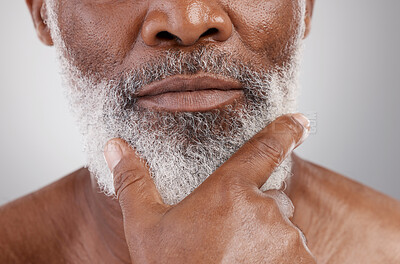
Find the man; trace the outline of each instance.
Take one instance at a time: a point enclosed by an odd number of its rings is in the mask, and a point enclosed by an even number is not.
[[[242,1],[177,0],[173,1],[49,0],[27,0],[39,38],[47,45],[55,45],[59,54],[71,104],[84,135],[89,169],[81,169],[38,191],[0,208],[0,263],[366,263],[398,263],[400,259],[400,203],[348,179],[297,157],[291,152],[306,139],[310,126],[308,121],[302,114],[294,114],[298,64],[302,41],[309,32],[313,6],[313,0]]]

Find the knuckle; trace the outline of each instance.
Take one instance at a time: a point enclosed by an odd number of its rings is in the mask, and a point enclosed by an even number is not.
[[[304,238],[302,238],[302,242],[299,246],[298,244],[298,254],[297,252],[298,259],[297,263],[302,263],[313,264],[317,263],[315,258],[307,246],[305,242]],[[305,236],[303,235],[302,235],[301,231],[299,231],[303,237]]]
[[[280,163],[284,155],[284,147],[282,143],[276,138],[274,137],[260,138],[256,137],[249,141],[250,144],[256,151],[261,157],[270,160],[275,165],[281,164]]]
[[[270,197],[267,197],[264,202],[265,206],[267,206],[268,210],[268,212],[270,213],[270,217],[271,215],[275,217],[279,216],[280,218],[280,210],[278,205],[274,199]]]
[[[303,249],[307,249],[307,242],[305,237],[301,230],[296,227],[293,225],[291,225],[287,231],[287,235],[289,243],[290,244],[294,246],[298,246],[298,247]]]
[[[288,240],[290,244],[295,245],[299,245],[301,244],[303,239],[300,232],[297,228],[293,227],[292,227],[288,229],[286,235],[287,233],[287,240]]]
[[[249,214],[254,215],[257,220],[265,224],[276,226],[281,226],[280,230],[287,230],[285,226],[287,224],[284,222],[282,222],[282,216],[279,207],[273,198],[264,196],[262,193],[248,192],[245,197],[246,199],[242,199],[242,203],[244,201]]]
[[[281,212],[284,217],[289,218],[293,217],[294,211],[294,206],[292,202],[288,196],[283,192],[278,190],[269,190],[265,192],[264,193],[264,194],[273,199],[277,205]]]
[[[132,166],[128,160],[124,159],[122,159],[116,166],[113,171],[114,185],[116,195],[119,197],[123,190],[128,186],[134,183],[142,181],[143,180],[145,175],[138,170],[133,166],[132,168]]]
[[[262,212],[262,213],[264,220],[270,223],[271,221],[275,223],[276,222],[280,222],[281,216],[280,210],[279,207],[273,198],[263,195],[265,194],[259,193],[255,193],[252,195],[253,199],[252,203],[258,211]]]

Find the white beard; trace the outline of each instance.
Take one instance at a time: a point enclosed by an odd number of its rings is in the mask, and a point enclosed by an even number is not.
[[[255,70],[249,65],[245,65],[230,54],[225,54],[209,47],[202,47],[190,53],[169,51],[138,70],[124,73],[115,80],[96,81],[90,76],[85,76],[64,56],[66,48],[57,26],[55,13],[49,6],[49,22],[54,43],[59,53],[71,107],[76,116],[83,135],[88,167],[91,173],[96,176],[99,185],[106,195],[114,195],[113,177],[103,157],[103,152],[106,142],[112,138],[118,137],[123,139],[131,145],[148,164],[156,186],[165,202],[169,204],[176,204],[186,197],[248,140],[277,117],[289,113],[295,112],[296,106],[298,63],[301,47],[299,38],[293,41],[294,55],[285,66],[266,72]],[[145,84],[176,74],[192,74],[198,72],[205,72],[219,76],[232,78],[241,81],[245,90],[245,105],[237,110],[230,106],[218,111],[170,113],[159,113],[137,108],[133,94]],[[272,174],[262,189],[279,189],[284,181],[291,173],[291,162],[289,157]],[[300,28],[299,37],[304,32]]]

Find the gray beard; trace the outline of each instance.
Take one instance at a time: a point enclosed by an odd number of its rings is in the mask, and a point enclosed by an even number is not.
[[[296,104],[298,64],[301,47],[300,41],[296,40],[292,45],[295,51],[288,62],[267,72],[256,70],[249,64],[244,64],[232,54],[224,53],[210,47],[200,47],[192,52],[169,51],[137,69],[123,73],[110,80],[97,81],[94,76],[85,76],[64,56],[66,49],[58,30],[54,13],[50,13],[50,24],[53,40],[59,53],[69,100],[83,136],[88,168],[96,178],[101,189],[107,195],[115,195],[112,176],[103,157],[103,151],[107,141],[117,137],[127,141],[147,163],[156,186],[165,202],[169,204],[176,204],[186,197],[248,140],[280,115],[295,112]],[[192,75],[198,73],[206,73],[238,80],[244,86],[245,102],[241,107],[228,106],[222,109],[205,112],[180,112],[176,113],[158,112],[138,108],[135,102],[135,95],[140,88],[147,84],[177,74]],[[291,173],[291,161],[289,157],[274,171],[261,190],[281,188],[283,182]]]
[[[93,83],[90,79],[69,75],[68,79],[79,85],[69,86],[69,97],[72,107],[78,118],[84,137],[89,169],[96,177],[101,188],[108,195],[114,195],[113,177],[103,159],[103,150],[107,141],[112,138],[119,137],[129,143],[148,164],[156,186],[165,202],[169,204],[176,204],[186,197],[248,140],[277,117],[295,110],[295,98],[294,65],[267,73],[259,73],[235,61],[228,60],[231,56],[227,54],[217,54],[204,47],[189,54],[179,52],[170,52],[157,59],[157,63],[144,66],[141,70],[126,73],[117,81]],[[180,112],[176,113],[158,112],[138,108],[135,102],[135,93],[144,85],[177,74],[192,74],[204,72],[239,80],[243,84],[245,95],[245,103],[240,107],[228,106],[222,109],[205,112]],[[278,189],[291,172],[290,160],[288,158],[270,177],[262,189]]]

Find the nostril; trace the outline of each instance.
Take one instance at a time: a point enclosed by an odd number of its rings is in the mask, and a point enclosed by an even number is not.
[[[156,38],[160,39],[161,40],[173,40],[177,39],[177,36],[176,36],[172,34],[167,31],[162,31],[158,33],[157,32]]]
[[[220,31],[216,28],[211,28],[209,29],[203,33],[200,37],[200,38],[203,37],[207,36],[211,36],[219,32]]]
[[[173,34],[166,30],[162,31],[160,31],[155,35],[155,39],[159,41],[166,41],[164,42],[174,41],[179,44],[184,45],[190,45],[194,43],[198,40],[202,38],[209,37],[216,35],[221,31],[216,28],[210,28],[204,32],[200,35],[196,35],[196,32],[190,32],[195,34],[184,34],[182,35],[186,38],[181,38],[177,35]]]

